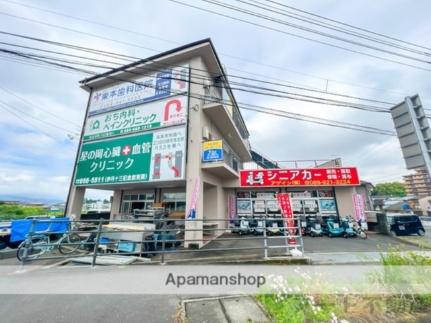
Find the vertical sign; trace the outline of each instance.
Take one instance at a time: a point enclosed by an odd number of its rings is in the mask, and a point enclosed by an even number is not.
[[[200,183],[200,178],[199,176],[195,179],[194,188],[191,200],[190,207],[187,213],[186,214],[186,219],[189,220],[194,220],[198,217],[197,216],[196,206],[199,195]]]
[[[285,226],[286,226],[290,236],[295,235],[295,225],[293,217],[293,213],[291,203],[290,197],[288,193],[278,193],[277,196],[278,203],[285,221]],[[295,245],[296,243],[296,239],[294,238],[290,238],[288,242],[289,245]]]
[[[236,200],[235,195],[231,194],[229,194],[228,197],[228,215],[230,222],[231,223],[232,223],[236,216]]]
[[[365,206],[365,202],[364,197],[360,194],[353,194],[353,200],[355,215],[355,219],[357,222],[366,223]]]

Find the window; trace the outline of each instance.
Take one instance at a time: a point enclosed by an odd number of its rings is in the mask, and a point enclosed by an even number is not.
[[[233,158],[232,161],[232,168],[236,171],[238,171],[238,162],[236,158]]]
[[[123,195],[123,197],[121,207],[121,213],[124,214],[129,214],[127,215],[133,214],[133,210],[136,209],[148,209],[152,207],[154,202],[154,193],[142,193],[138,194],[127,194]]]
[[[185,211],[186,205],[186,193],[184,192],[174,192],[172,193],[163,193],[162,196],[162,201],[167,210],[171,212],[174,211]]]

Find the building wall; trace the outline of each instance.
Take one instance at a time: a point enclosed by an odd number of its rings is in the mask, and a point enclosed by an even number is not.
[[[196,180],[199,180],[199,197],[196,207],[198,221],[186,221],[186,229],[202,229],[204,219],[225,219],[226,215],[225,208],[225,201],[223,189],[223,180],[213,175],[202,169],[201,152],[203,128],[206,126],[211,134],[211,139],[220,139],[225,140],[220,132],[211,120],[202,110],[204,103],[202,99],[190,98],[189,124],[188,135],[187,169],[186,204],[187,202],[186,210],[190,210],[190,205]],[[192,70],[191,75],[190,93],[193,95],[204,95],[204,85],[201,79],[193,79],[194,72]],[[198,240],[203,238],[203,233],[200,231],[186,231],[185,240]],[[190,61],[190,67],[202,70],[207,69],[202,59],[198,57]],[[220,221],[219,227],[223,228],[226,225]],[[199,71],[200,77],[205,72]],[[207,72],[205,77],[211,77]],[[203,242],[198,243],[201,247]],[[186,242],[186,247],[190,244]],[[207,222],[215,222],[211,220]]]
[[[353,204],[353,200],[352,196],[356,193],[355,188],[356,187],[336,187],[335,189],[335,193],[337,204],[338,210],[340,217],[343,217],[349,215],[353,217],[355,213]]]
[[[121,206],[122,190],[115,190],[114,193],[111,206],[111,213],[110,217],[111,219],[115,219],[120,218],[121,213],[120,210]]]
[[[414,195],[418,197],[425,197],[431,195],[431,182],[429,177],[427,171],[422,169],[417,169],[414,174],[408,175],[403,177],[404,179],[406,190],[407,195]]]

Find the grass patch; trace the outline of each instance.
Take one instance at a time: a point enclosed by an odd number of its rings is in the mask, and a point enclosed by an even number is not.
[[[17,219],[21,219],[25,218],[29,216],[42,215],[60,215],[64,212],[51,212],[46,209],[42,207],[22,205],[23,204],[0,204],[0,221],[4,221]]]
[[[310,296],[298,295],[290,295],[280,300],[273,294],[265,294],[261,295],[258,295],[257,298],[271,316],[276,322],[285,322],[300,323],[309,321],[312,322],[327,322],[332,320],[342,314],[342,309],[334,300],[334,298],[327,295],[322,295],[318,297],[310,299]]]
[[[345,293],[336,295],[329,295],[325,294],[319,295],[293,294],[287,292],[289,285],[287,280],[279,279],[274,290],[269,290],[265,293],[257,296],[257,299],[276,322],[338,322],[335,318],[356,319],[363,317],[402,317],[406,315],[412,317],[428,316],[431,309],[431,294],[427,294],[431,287],[430,274],[431,258],[412,252],[398,252],[394,250],[392,252],[382,253],[380,257],[383,270],[377,272],[366,279],[366,283],[369,288],[385,287],[386,293],[379,295],[375,294],[363,295]],[[422,293],[418,287],[424,287]],[[308,291],[302,287],[301,291]],[[321,289],[324,290],[324,283]],[[315,283],[319,282],[309,281]]]
[[[404,287],[402,292],[395,293],[385,299],[385,306],[387,310],[395,313],[406,312],[417,312],[428,311],[431,307],[431,294],[416,294],[413,285],[430,286],[429,279],[429,273],[428,266],[431,266],[431,258],[420,255],[413,252],[407,253],[388,253],[384,255],[381,255],[381,261],[385,268],[384,275],[380,279],[381,284],[402,284]],[[416,269],[411,273],[404,273],[396,269],[403,268],[399,266],[412,266]]]

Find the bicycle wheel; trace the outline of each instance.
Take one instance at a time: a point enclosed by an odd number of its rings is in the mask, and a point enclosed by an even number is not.
[[[36,259],[38,257],[42,254],[46,252],[47,248],[49,248],[49,247],[45,245],[49,242],[48,238],[45,236],[36,236],[38,237],[33,237],[31,241],[26,241],[28,240],[23,241],[19,246],[17,252],[17,258],[19,261]]]
[[[65,236],[59,240],[58,248],[61,254],[70,254],[78,250],[81,245],[81,238],[78,234],[74,233],[73,233],[65,235]]]

